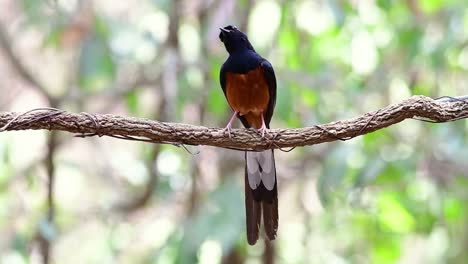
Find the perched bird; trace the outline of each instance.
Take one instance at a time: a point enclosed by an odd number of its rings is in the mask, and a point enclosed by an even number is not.
[[[262,137],[268,132],[269,124],[273,114],[276,100],[276,78],[272,65],[258,54],[256,52],[245,34],[234,26],[230,25],[220,29],[219,38],[224,44],[229,56],[222,66],[220,72],[220,81],[222,89],[228,102],[234,113],[225,129],[231,138],[231,127],[236,115],[246,128],[255,128],[261,133]],[[245,152],[246,163],[245,168],[245,196],[247,239],[250,245],[254,245],[258,239],[262,215],[265,233],[270,240],[275,240],[278,227],[278,208],[276,172],[273,149],[260,152]]]

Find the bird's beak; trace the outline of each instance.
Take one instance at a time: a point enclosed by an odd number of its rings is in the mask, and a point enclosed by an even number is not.
[[[219,28],[222,33],[228,33],[231,31],[223,28]]]

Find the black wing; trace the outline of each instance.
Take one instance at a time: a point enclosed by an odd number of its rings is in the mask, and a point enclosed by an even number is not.
[[[277,87],[275,74],[272,66],[268,61],[264,59],[261,63],[261,67],[262,67],[264,73],[264,77],[267,83],[269,91],[269,97],[270,97],[266,112],[264,115],[265,123],[268,129],[273,114],[276,102],[276,93]]]
[[[221,68],[220,73],[220,84],[224,94],[226,97],[226,71],[225,67],[226,69],[225,63],[224,63]]]

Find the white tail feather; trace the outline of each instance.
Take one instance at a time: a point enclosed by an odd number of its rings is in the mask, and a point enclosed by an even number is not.
[[[260,185],[261,179],[260,171],[259,170],[257,152],[246,152],[246,160],[248,179],[249,185],[252,190],[254,190]]]
[[[267,190],[273,190],[276,180],[274,159],[273,154],[273,150],[266,150],[261,152],[246,152],[246,156],[248,177],[249,185],[251,189],[256,189],[262,181]],[[263,169],[260,173],[260,166]]]

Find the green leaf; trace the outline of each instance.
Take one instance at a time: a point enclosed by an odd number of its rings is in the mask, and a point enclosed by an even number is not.
[[[292,110],[293,106],[291,101],[293,97],[291,93],[292,93],[291,89],[285,88],[287,89],[278,89],[277,92],[277,97],[275,113],[275,118],[278,118],[284,122],[288,123],[288,121],[290,118],[293,112]],[[281,87],[280,85],[277,86]]]
[[[401,48],[403,51],[402,55],[406,53],[406,62],[411,63],[420,52],[420,46],[421,40],[423,36],[421,29],[416,27],[410,27],[404,29],[397,35],[398,39],[398,43]]]
[[[280,47],[285,54],[286,64],[289,69],[300,69],[300,58],[297,53],[299,44],[299,36],[298,32],[288,29],[280,30],[278,39]]]
[[[400,241],[392,237],[380,237],[377,241],[373,241],[372,261],[371,263],[385,264],[396,263],[400,255]]]
[[[132,91],[128,93],[125,98],[127,107],[130,113],[135,114],[138,112],[138,95],[136,91]]]
[[[396,164],[394,163],[386,163],[385,167],[375,179],[373,182],[375,184],[383,185],[385,184],[401,182],[406,176],[407,171],[405,171],[402,167],[394,165]]]
[[[306,106],[312,107],[317,105],[318,99],[318,95],[316,90],[308,88],[304,88],[303,90],[302,88],[302,97],[301,97]]]
[[[378,214],[380,224],[386,229],[393,232],[398,233],[407,233],[413,230],[415,226],[415,220],[413,216],[403,205],[400,201],[397,193],[389,192],[385,192],[380,195],[378,199],[379,215]]]
[[[213,114],[219,118],[223,116],[227,108],[229,107],[226,101],[223,93],[221,89],[213,89],[215,88],[211,89],[210,90],[208,94],[208,101],[207,99],[208,105],[208,111]]]
[[[464,205],[461,201],[451,197],[444,199],[443,205],[444,215],[444,216],[446,220],[452,222],[456,222],[462,220],[464,217]]]
[[[420,6],[422,11],[427,14],[431,14],[436,12],[440,10],[444,5],[448,1],[442,0],[419,0],[419,6]]]

